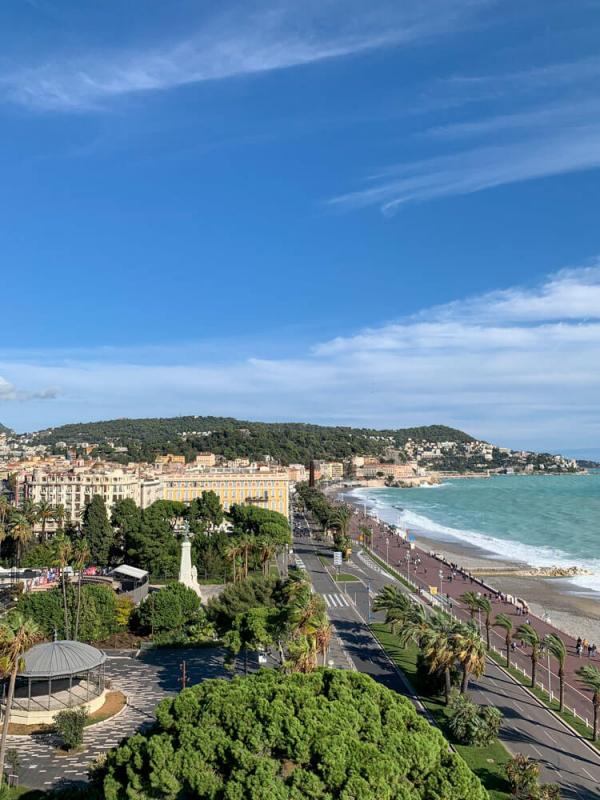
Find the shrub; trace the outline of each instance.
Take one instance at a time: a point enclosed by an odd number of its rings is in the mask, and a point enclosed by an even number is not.
[[[497,708],[490,706],[481,707],[471,701],[468,697],[453,691],[449,707],[449,728],[456,741],[462,744],[468,745],[485,746],[491,743],[498,735],[502,717],[501,713]]]
[[[81,746],[83,742],[83,734],[88,715],[87,709],[83,708],[60,711],[55,720],[55,724],[56,730],[63,743],[64,749],[71,750]]]

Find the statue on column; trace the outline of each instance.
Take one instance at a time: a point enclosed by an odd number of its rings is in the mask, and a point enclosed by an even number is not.
[[[201,589],[197,577],[197,568],[192,565],[191,552],[191,548],[192,544],[189,524],[186,519],[176,530],[181,534],[181,554],[179,574],[179,582],[191,589],[202,599]]]

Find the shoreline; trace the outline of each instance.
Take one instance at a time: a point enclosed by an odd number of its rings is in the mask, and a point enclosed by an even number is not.
[[[525,600],[534,615],[542,618],[547,615],[554,626],[575,638],[580,636],[600,645],[600,602],[596,593],[570,585],[567,578],[534,575],[528,576],[515,574],[515,571],[531,569],[531,564],[513,559],[500,557],[478,545],[458,540],[443,539],[430,532],[413,533],[415,546],[426,553],[433,552],[449,562],[455,562],[463,569],[481,578],[498,590]],[[337,498],[359,509],[363,509],[365,503],[345,489],[336,493]],[[385,523],[395,528],[400,527],[391,523]]]

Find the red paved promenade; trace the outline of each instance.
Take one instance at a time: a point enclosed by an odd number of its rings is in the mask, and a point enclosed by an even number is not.
[[[445,600],[445,604],[460,621],[471,620],[470,613],[458,598],[467,591],[479,592],[490,599],[493,609],[491,616],[492,623],[498,613],[504,613],[513,618],[514,630],[528,620],[542,638],[550,632],[559,635],[567,647],[568,657],[565,666],[565,705],[591,724],[593,709],[590,692],[581,683],[575,671],[584,664],[592,664],[600,669],[600,654],[590,658],[587,649],[579,657],[576,652],[576,643],[574,639],[528,611],[520,615],[517,604],[501,598],[488,580],[469,575],[440,558],[404,541],[394,527],[370,517],[365,517],[355,506],[350,526],[350,535],[356,540],[359,534],[359,527],[365,525],[373,531],[372,550],[405,578],[409,577],[411,583],[425,591],[434,586]],[[516,641],[517,647],[511,654],[511,665],[524,669],[527,675],[531,674],[530,649]],[[546,650],[538,660],[536,684],[548,691],[549,680],[548,655]],[[505,655],[505,632],[501,629],[491,629],[491,646]],[[550,681],[553,694],[558,697],[559,683],[556,660],[550,656]],[[486,638],[483,615],[481,621],[482,636]],[[476,615],[474,623],[479,624],[479,619]]]

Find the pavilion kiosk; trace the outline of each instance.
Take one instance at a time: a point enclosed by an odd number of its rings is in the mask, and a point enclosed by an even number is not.
[[[18,675],[10,716],[11,723],[29,725],[52,723],[59,711],[85,707],[91,714],[104,704],[106,694],[105,677],[106,656],[104,652],[82,642],[67,640],[61,640],[36,645],[24,654],[24,668]],[[2,708],[4,714],[8,681],[4,682]]]

